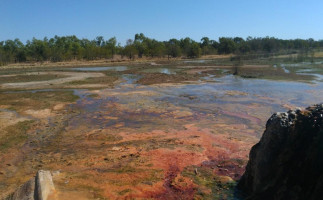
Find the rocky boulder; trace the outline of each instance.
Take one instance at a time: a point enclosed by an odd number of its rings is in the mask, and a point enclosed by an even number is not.
[[[4,199],[7,200],[56,200],[55,193],[55,189],[54,184],[52,179],[52,175],[51,171],[39,170],[36,175],[36,177],[31,179],[18,188],[14,193],[13,193]]]
[[[309,107],[305,110],[301,111],[300,109],[292,110],[285,113],[277,113],[271,116],[266,125],[266,129],[259,143],[253,146],[251,150],[248,163],[244,174],[238,184],[238,188],[244,192],[246,199],[255,200],[290,200],[288,199],[299,200],[303,199],[312,200],[323,199],[323,104]]]

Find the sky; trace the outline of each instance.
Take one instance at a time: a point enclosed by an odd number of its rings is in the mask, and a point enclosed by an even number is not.
[[[0,41],[18,38],[23,42],[33,38],[42,39],[46,36],[50,38],[56,35],[60,36],[75,35],[80,38],[93,39],[97,36],[103,36],[106,40],[114,36],[123,45],[127,39],[133,39],[136,33],[143,33],[148,37],[163,41],[173,38],[179,39],[189,37],[199,42],[203,36],[216,40],[220,37],[264,37],[269,36],[284,39],[293,39],[300,38],[304,39],[313,38],[317,40],[323,39],[323,0],[317,0],[200,0],[0,0]]]

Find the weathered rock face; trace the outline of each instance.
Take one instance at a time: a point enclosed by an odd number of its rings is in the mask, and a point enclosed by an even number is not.
[[[284,113],[276,113],[269,119],[266,125],[266,129],[259,143],[252,147],[246,170],[239,183],[238,186],[246,195],[246,199],[257,200],[274,200],[285,200],[289,199],[298,200],[305,199],[310,200],[323,199],[323,104],[310,107],[303,111],[298,109]]]
[[[55,189],[52,178],[52,175],[50,171],[41,170],[37,172],[36,177],[31,179],[21,186],[12,194],[6,198],[4,199],[7,200],[55,200]]]

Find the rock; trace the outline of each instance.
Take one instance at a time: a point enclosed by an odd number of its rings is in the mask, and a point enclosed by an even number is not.
[[[55,189],[52,178],[51,172],[49,171],[39,170],[36,177],[36,183],[38,195],[38,199],[41,200],[47,200],[50,195],[53,195]]]
[[[9,200],[34,200],[35,182],[35,178],[31,179],[18,188],[14,193],[10,195],[6,198],[4,199]]]
[[[53,178],[54,178],[60,174],[60,170],[55,170],[57,171],[52,171],[51,174]]]
[[[123,148],[115,146],[113,148],[112,146],[112,151],[119,151]]]
[[[55,200],[55,189],[51,173],[50,171],[40,170],[39,172],[38,170],[36,177],[33,178],[28,181],[21,186],[13,193],[4,199],[9,200]]]
[[[276,113],[269,119],[266,125],[266,129],[259,143],[253,146],[250,152],[249,159],[245,172],[238,184],[238,188],[244,192],[246,199],[253,200],[283,200],[288,199],[299,200],[304,199],[311,200],[322,199],[323,195],[323,105],[316,105],[303,110],[298,109],[284,113]]]

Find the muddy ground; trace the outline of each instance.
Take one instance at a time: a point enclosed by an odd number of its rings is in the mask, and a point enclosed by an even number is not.
[[[165,61],[118,66],[90,67],[42,67],[18,69],[14,67],[0,70],[0,196],[4,197],[33,176],[40,169],[59,171],[59,175],[55,177],[56,195],[59,199],[231,199],[238,198],[234,187],[244,171],[250,149],[259,139],[264,129],[266,121],[272,113],[296,107],[304,107],[322,100],[322,63],[293,65],[251,64],[237,67],[218,60],[202,60],[180,61]]]

